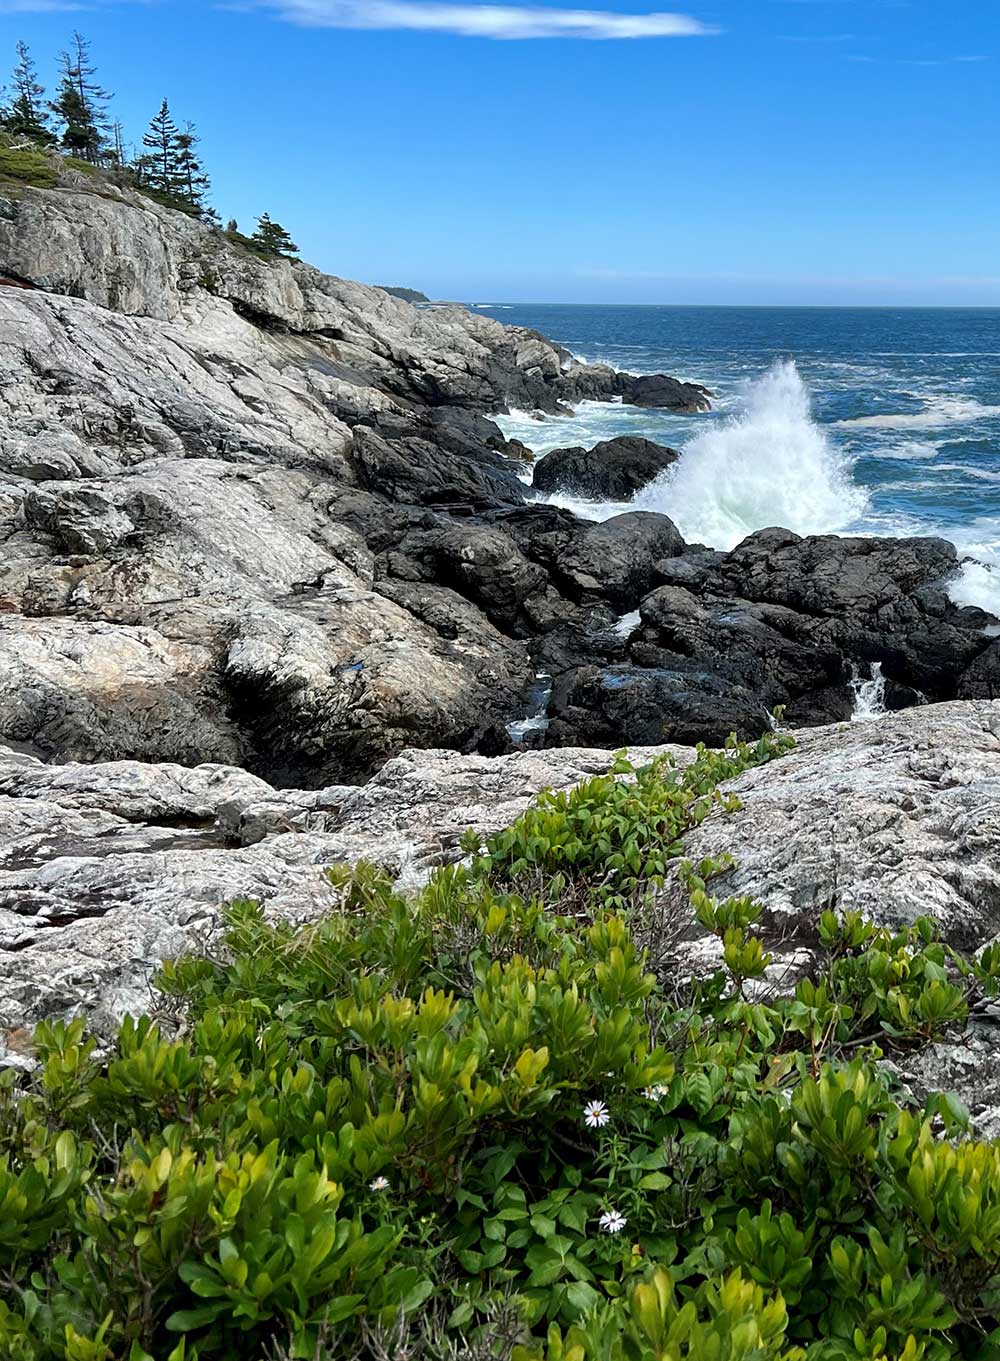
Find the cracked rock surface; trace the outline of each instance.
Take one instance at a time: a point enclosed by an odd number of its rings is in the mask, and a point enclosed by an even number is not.
[[[368,785],[282,791],[243,771],[219,765],[183,766],[131,762],[53,766],[9,748],[0,752],[0,1030],[17,1027],[49,1015],[83,1010],[102,1029],[125,1011],[149,1006],[148,982],[160,960],[191,948],[218,927],[222,903],[237,897],[259,897],[271,913],[305,921],[331,905],[323,867],[366,859],[382,863],[405,885],[418,883],[430,867],[459,858],[461,834],[471,825],[487,835],[511,823],[542,788],[570,786],[607,769],[612,756],[601,750],[561,749],[492,757],[410,749],[390,761]],[[765,926],[786,961],[807,962],[819,913],[834,901],[892,926],[929,914],[954,945],[974,950],[1000,932],[1000,702],[974,702],[917,708],[875,723],[843,724],[802,733],[797,751],[730,783],[745,805],[740,813],[712,816],[685,840],[691,858],[729,851],[739,864],[716,882],[716,893],[751,893],[765,904]],[[694,935],[685,946],[691,968],[712,963],[704,942]],[[666,749],[685,762],[692,750],[660,747],[632,751],[640,762]]]

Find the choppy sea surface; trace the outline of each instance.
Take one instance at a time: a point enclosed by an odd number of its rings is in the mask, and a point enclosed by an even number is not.
[[[681,462],[639,494],[629,508],[657,509],[671,516],[688,540],[728,549],[754,529],[777,525],[802,533],[937,535],[949,538],[968,559],[951,589],[954,599],[1000,612],[1000,309],[916,309],[581,306],[522,304],[480,308],[500,321],[535,328],[582,358],[638,373],[665,372],[707,385],[713,392],[713,413],[692,418],[630,408],[617,403],[583,403],[572,418],[539,419],[526,411],[499,418],[499,425],[540,454],[558,446],[596,443],[623,433],[642,435],[683,450]],[[554,497],[591,518],[605,518],[627,507]]]

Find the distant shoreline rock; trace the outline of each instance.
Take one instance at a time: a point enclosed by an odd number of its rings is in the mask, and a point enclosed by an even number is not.
[[[398,299],[412,304],[421,303],[427,304],[432,301],[426,294],[414,289],[396,286],[374,285],[379,289]]]
[[[677,451],[641,437],[624,436],[602,442],[589,449],[577,446],[555,449],[535,461],[533,471],[533,487],[546,494],[560,491],[599,501],[627,501],[638,491],[675,463],[680,456]]]

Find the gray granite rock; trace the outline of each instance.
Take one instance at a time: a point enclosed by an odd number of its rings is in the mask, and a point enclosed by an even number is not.
[[[0,1028],[16,1028],[49,1014],[83,1010],[105,1029],[121,1012],[146,1005],[148,981],[159,959],[190,948],[218,927],[222,902],[237,897],[259,897],[272,913],[302,921],[323,911],[332,901],[321,872],[326,865],[370,859],[386,866],[406,887],[420,883],[432,866],[459,858],[461,833],[471,825],[487,835],[511,823],[543,787],[568,787],[609,767],[609,752],[569,748],[492,758],[437,751],[408,751],[390,761],[366,786],[280,791],[243,771],[215,764],[189,768],[135,763],[51,766],[12,748],[0,752]],[[844,724],[804,733],[796,751],[731,783],[745,805],[738,814],[714,814],[685,840],[692,859],[729,851],[738,866],[715,884],[715,892],[750,893],[763,901],[767,934],[781,943],[774,982],[807,966],[819,912],[835,904],[892,925],[930,914],[954,944],[977,949],[1000,930],[1000,704],[985,702],[926,707],[867,724]],[[692,933],[685,947],[688,968],[713,967],[712,943]],[[640,762],[666,749],[685,762],[689,748],[650,748],[632,752]]]

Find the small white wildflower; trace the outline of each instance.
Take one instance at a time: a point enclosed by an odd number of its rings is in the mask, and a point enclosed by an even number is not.
[[[651,1101],[657,1101],[663,1098],[667,1092],[667,1088],[662,1084],[655,1084],[644,1088],[643,1093],[644,1097]]]
[[[584,1122],[590,1128],[600,1128],[606,1126],[610,1121],[610,1114],[606,1105],[602,1101],[592,1100],[584,1106]]]
[[[602,1231],[609,1234],[617,1234],[626,1226],[627,1220],[619,1211],[606,1211],[600,1216],[599,1224]]]
[[[380,1175],[369,1183],[369,1189],[374,1192],[383,1192],[389,1189],[390,1184],[388,1179],[384,1176]]]

